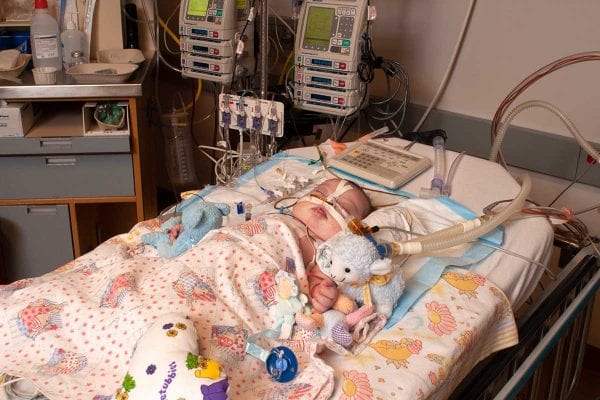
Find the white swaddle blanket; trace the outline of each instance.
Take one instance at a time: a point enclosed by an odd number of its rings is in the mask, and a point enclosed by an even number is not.
[[[552,227],[546,219],[541,217],[522,220],[511,220],[503,225],[504,233],[500,247],[523,257],[523,259],[496,249],[483,259],[471,265],[469,270],[489,279],[504,292],[515,310],[519,308],[531,294],[543,273],[543,269],[527,260],[532,259],[545,264],[551,255],[552,237]],[[363,221],[370,226],[391,226],[413,232],[418,235],[442,229],[465,220],[461,213],[461,206],[451,201],[434,199],[408,199],[394,206],[389,206],[375,211]],[[411,257],[402,265],[407,280],[427,262],[429,254],[417,257]],[[401,230],[383,229],[375,234],[377,240],[386,241],[401,241],[409,239],[410,235]],[[464,245],[435,253],[446,257],[460,257],[470,245]]]

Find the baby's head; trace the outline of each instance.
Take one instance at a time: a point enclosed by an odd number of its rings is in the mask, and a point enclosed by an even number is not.
[[[353,183],[345,180],[337,179],[329,179],[318,186],[308,195],[300,199],[293,208],[293,215],[298,219],[305,224],[308,229],[319,239],[325,241],[342,230],[344,215],[342,214],[347,214],[353,217],[361,220],[367,216],[371,210],[371,206],[369,200],[360,187]]]

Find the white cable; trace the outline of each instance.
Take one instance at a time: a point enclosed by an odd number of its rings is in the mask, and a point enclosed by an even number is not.
[[[198,148],[199,151],[207,157],[211,161],[214,163],[215,163],[218,161],[208,153],[200,148]]]
[[[570,119],[555,106],[548,102],[537,100],[531,100],[520,104],[511,110],[505,119],[500,125],[490,153],[489,160],[495,162],[497,159],[503,139],[513,119],[520,113],[525,110],[538,107],[548,110],[560,119],[581,147],[591,156],[597,161],[600,161],[600,155],[596,149],[583,137],[577,128]]]
[[[26,378],[20,377],[16,377],[18,378],[15,378],[5,382],[3,382],[0,384],[0,388],[2,388],[8,385],[25,379]]]
[[[276,66],[279,61],[280,54],[279,49],[274,39],[270,37],[269,38],[269,43],[273,42],[275,49],[276,53],[275,54],[275,60],[272,65],[270,69],[271,69],[275,66]],[[269,46],[269,51],[271,50],[271,46]]]
[[[238,152],[233,150],[228,150],[223,148],[205,145],[199,145],[198,148],[214,150],[224,152],[229,152],[234,155],[238,155]]]
[[[470,0],[469,4],[458,39],[456,43],[448,66],[436,93],[422,117],[413,129],[413,132],[419,130],[429,115],[432,110],[437,104],[447,85],[458,58],[471,17],[475,6],[476,0]]]
[[[171,54],[175,55],[179,55],[180,53],[179,49],[176,50],[178,51],[172,51],[168,44],[167,37],[167,30],[163,28],[163,42],[167,51]],[[180,3],[174,9],[170,16],[169,16],[165,22],[165,26],[166,24],[167,28],[171,20],[176,14],[180,7]]]
[[[158,60],[162,61],[168,68],[176,72],[181,73],[181,69],[178,68],[169,63],[162,55],[160,48],[160,25],[158,22],[159,17],[157,0],[153,0],[155,19],[151,21],[154,22],[154,31],[151,29],[149,29],[151,38],[154,45]],[[150,25],[149,15],[146,8],[146,2],[142,1],[143,10],[147,21],[148,25]]]
[[[269,10],[292,34],[294,36],[295,36],[295,32],[289,24],[276,12],[275,12],[273,8],[269,6]]]

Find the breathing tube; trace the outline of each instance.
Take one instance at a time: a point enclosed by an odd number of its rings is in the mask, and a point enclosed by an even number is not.
[[[506,221],[514,214],[522,209],[524,205],[531,188],[531,181],[528,175],[523,175],[521,189],[515,199],[505,208],[494,216],[486,215],[470,220],[465,221],[456,225],[404,242],[398,242],[379,244],[386,248],[386,256],[405,255],[417,254],[450,248],[465,243],[472,241],[488,233]]]
[[[353,217],[342,207],[337,202],[337,197],[349,189],[344,180],[339,184],[334,193],[325,199],[314,195],[308,196],[305,200],[324,205],[340,225],[342,229],[359,235],[363,235],[373,243],[382,258],[400,255],[412,255],[446,249],[475,240],[485,235],[503,223],[523,208],[531,188],[531,178],[527,175],[522,175],[521,188],[515,199],[496,215],[484,215],[474,219],[461,222],[453,226],[418,237],[409,241],[401,242],[377,242],[371,234],[378,231],[378,227],[367,227],[360,221]]]

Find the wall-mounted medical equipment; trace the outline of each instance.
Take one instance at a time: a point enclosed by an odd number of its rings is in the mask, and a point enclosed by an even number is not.
[[[367,26],[367,0],[306,0],[303,5],[300,14],[295,44],[295,57],[294,102],[297,108],[341,116],[347,116],[358,110],[365,97],[366,84],[362,83],[357,72],[361,57],[361,42]]]
[[[230,83],[235,76],[247,76],[253,73],[254,68],[253,53],[253,42],[254,30],[252,24],[246,24],[244,32],[244,37],[240,37],[242,29],[246,23],[250,10],[249,1],[231,0],[183,0],[181,4],[179,23],[182,75],[223,83]]]

